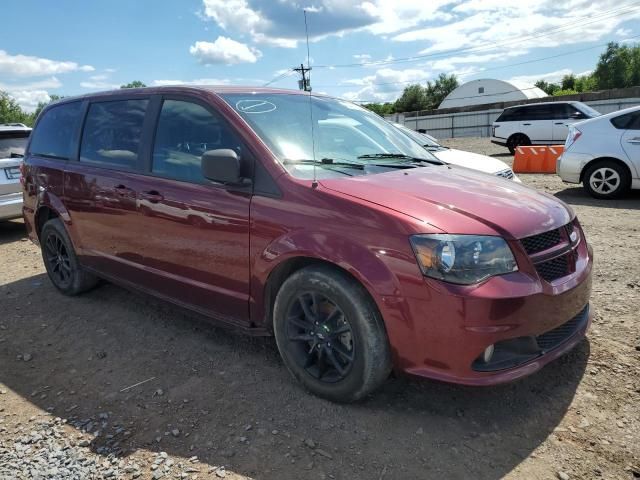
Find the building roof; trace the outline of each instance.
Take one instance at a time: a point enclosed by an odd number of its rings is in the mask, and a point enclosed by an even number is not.
[[[440,104],[439,108],[446,108],[493,103],[505,101],[512,101],[542,98],[547,97],[547,94],[539,88],[524,82],[510,80],[486,79],[480,79],[467,82],[461,85],[451,92]]]

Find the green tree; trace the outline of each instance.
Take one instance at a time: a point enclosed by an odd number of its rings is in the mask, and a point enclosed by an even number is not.
[[[558,84],[547,82],[543,80],[538,80],[535,84],[535,86],[539,88],[549,95],[553,95],[555,91],[559,90],[560,86]]]
[[[394,104],[389,102],[383,103],[374,103],[364,104],[363,107],[368,109],[382,116],[387,115],[394,113]]]
[[[621,46],[617,43],[611,41],[607,46],[605,52],[601,54],[595,70],[593,74],[596,80],[597,88],[602,89],[624,88],[631,85],[627,82],[629,76],[628,69],[631,63],[632,56],[628,46]],[[640,48],[635,45],[634,49]]]
[[[424,87],[419,84],[413,84],[405,87],[401,96],[395,101],[395,112],[406,112],[424,110],[428,108],[428,104]]]
[[[135,80],[127,84],[121,85],[120,89],[131,88],[137,88],[146,87],[147,85],[143,83],[144,82],[137,80]]]
[[[575,90],[576,84],[576,76],[572,73],[573,74],[564,75],[561,81],[561,89],[564,90]]]
[[[6,92],[0,91],[0,123],[20,123],[31,124],[32,120],[31,116],[21,108],[17,101]]]
[[[458,80],[455,74],[448,75],[443,73],[442,72],[434,82],[428,81],[425,90],[427,105],[427,109],[437,109],[446,96],[459,86]]]

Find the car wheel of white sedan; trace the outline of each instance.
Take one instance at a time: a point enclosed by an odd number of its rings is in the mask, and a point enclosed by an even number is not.
[[[589,168],[584,177],[583,183],[585,188],[593,197],[604,199],[616,198],[625,193],[629,186],[630,181],[628,173],[625,168],[612,161],[605,161],[597,163]]]

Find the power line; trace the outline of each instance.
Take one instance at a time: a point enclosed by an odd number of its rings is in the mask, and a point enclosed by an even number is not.
[[[262,87],[266,87],[282,79],[291,75],[296,72],[292,69],[289,69],[278,75],[271,80],[262,85],[264,86]]]
[[[315,65],[315,68],[348,68],[353,67],[376,66],[410,62],[422,60],[426,58],[431,58],[444,56],[456,53],[473,53],[502,46],[551,35],[578,27],[583,27],[603,20],[636,12],[637,10],[631,7],[640,3],[640,1],[635,1],[620,7],[581,17],[577,20],[575,19],[570,22],[546,29],[540,30],[524,37],[515,37],[511,39],[496,43],[488,43],[479,46],[445,50],[428,54],[395,59],[345,64],[323,65]],[[588,22],[581,22],[586,19],[592,19]]]
[[[465,73],[456,76],[460,77],[465,77],[488,71],[501,69],[528,64],[580,53],[602,47],[607,46],[609,42],[581,49],[572,51],[525,61],[493,67],[483,69],[481,71]],[[393,82],[371,83],[365,84],[360,86],[378,86],[404,84],[408,84],[425,82],[427,80],[423,79],[424,80],[413,80]],[[347,88],[352,86],[352,84],[337,84],[333,85],[318,85],[317,88]],[[640,35],[636,35],[627,38],[632,39],[640,37]]]

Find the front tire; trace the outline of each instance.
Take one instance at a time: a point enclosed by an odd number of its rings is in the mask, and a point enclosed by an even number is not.
[[[84,270],[79,263],[72,244],[64,226],[58,217],[47,221],[41,230],[40,241],[43,260],[49,277],[54,286],[62,293],[70,296],[79,294],[92,288],[98,283],[98,278]]]
[[[318,396],[337,402],[351,402],[359,400],[380,386],[391,373],[391,353],[384,325],[376,306],[364,288],[353,279],[344,273],[327,266],[310,266],[296,272],[285,281],[277,295],[274,308],[274,330],[276,342],[283,361],[290,372],[308,390]]]
[[[591,196],[600,199],[611,199],[618,198],[626,193],[630,187],[631,179],[628,170],[615,161],[605,160],[596,163],[588,168],[583,179],[583,186]]]

